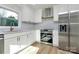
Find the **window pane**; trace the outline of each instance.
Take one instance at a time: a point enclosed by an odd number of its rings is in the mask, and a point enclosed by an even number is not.
[[[18,26],[18,14],[12,11],[2,8],[0,8],[0,26]]]

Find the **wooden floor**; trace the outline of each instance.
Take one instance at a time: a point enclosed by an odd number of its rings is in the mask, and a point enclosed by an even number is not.
[[[37,54],[57,54],[57,52],[58,48],[54,47],[53,47],[50,45],[48,45],[43,43],[39,43],[35,42],[37,43],[32,44],[32,46],[37,47],[39,48],[39,52],[38,50]]]
[[[73,53],[67,51],[64,51],[52,46],[52,45],[49,45],[44,43],[37,43],[37,42],[33,43],[32,45],[24,49],[24,50],[20,51],[21,54],[73,54]],[[34,49],[38,48],[39,49],[34,51]],[[34,49],[32,47],[34,47]],[[30,52],[30,53],[27,53]],[[30,47],[31,47],[31,48]],[[28,50],[29,49],[29,50]],[[33,50],[33,51],[32,51]]]
[[[38,54],[73,54],[73,53],[66,51],[61,50],[57,48],[47,44],[41,43],[34,42],[36,43],[32,44],[32,46],[40,48],[39,49],[37,53]]]

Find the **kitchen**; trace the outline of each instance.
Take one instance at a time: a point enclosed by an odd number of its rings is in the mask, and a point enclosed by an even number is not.
[[[50,9],[51,8],[49,7],[53,8],[52,5],[40,5],[35,6],[30,4],[1,4],[0,7],[0,12],[1,10],[0,15],[1,13],[0,19],[1,23],[0,21],[0,40],[1,38],[0,43],[1,41],[0,46],[0,54],[14,54],[18,53],[25,48],[29,46],[35,42],[39,42],[41,41],[40,38],[40,30],[41,28],[46,29],[46,28],[48,29],[52,29],[53,33],[52,31],[53,34],[54,32],[52,28],[54,28],[54,26],[47,28],[48,27],[44,28],[46,25],[48,25],[48,24],[45,24],[40,27],[39,25],[43,24],[42,23],[42,16],[41,18],[42,14],[42,9],[49,8],[49,9],[48,11],[44,12],[44,13],[48,12],[47,14],[49,13],[49,15],[47,15],[45,14],[44,17],[47,16],[48,19],[51,19],[51,21],[49,21],[49,24],[52,20],[53,21],[53,20],[54,19],[49,17],[53,17],[53,10]],[[53,22],[50,24],[50,25],[55,23]],[[48,21],[46,22],[48,23]],[[38,7],[39,6],[39,9]]]
[[[69,54],[75,53],[79,53],[78,50],[79,52],[78,37],[78,31],[79,33],[78,28],[79,30],[78,23],[79,9],[78,4],[74,5],[74,4],[67,5],[69,4],[59,4],[61,5],[57,4],[1,4],[0,7],[0,53],[3,54],[17,54],[23,51],[24,50],[32,50],[33,46],[31,46],[35,43],[37,45],[33,45],[37,47],[37,50],[33,50],[35,51],[31,53],[36,53],[40,50],[40,46],[41,47],[45,48],[44,47],[43,45],[50,47],[51,48],[47,48],[45,49],[50,50],[55,47],[56,48],[52,51],[54,52],[55,49],[56,53],[56,54],[61,53],[59,54],[64,54],[69,53],[67,54],[71,53]],[[48,51],[44,51],[46,50],[44,49],[43,50],[44,52],[41,54],[47,53],[48,55]],[[38,42],[37,44],[34,42]]]

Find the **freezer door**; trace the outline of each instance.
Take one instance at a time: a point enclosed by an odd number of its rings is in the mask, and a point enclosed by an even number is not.
[[[59,48],[64,50],[68,50],[68,14],[62,14],[64,15],[59,15]]]
[[[70,51],[79,53],[79,11],[78,12],[74,12],[72,13],[71,11],[70,16]]]

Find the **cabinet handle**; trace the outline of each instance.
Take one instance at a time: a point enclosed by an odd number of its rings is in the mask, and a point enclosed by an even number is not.
[[[18,38],[17,36],[17,40],[18,42]]]
[[[19,36],[19,40],[20,42],[20,38]]]
[[[28,39],[28,35],[27,33],[27,37]]]
[[[17,37],[17,41],[20,41],[20,37]]]

